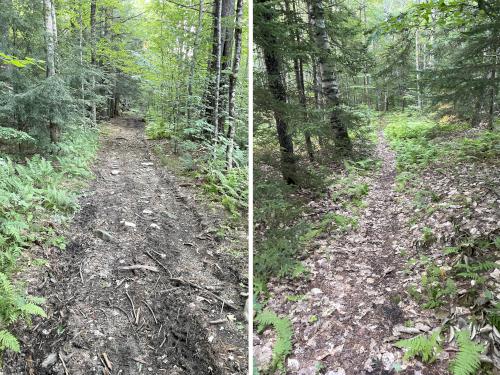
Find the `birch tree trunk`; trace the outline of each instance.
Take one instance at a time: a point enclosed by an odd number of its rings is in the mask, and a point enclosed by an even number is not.
[[[243,27],[242,23],[243,17],[243,0],[237,0],[236,13],[236,20],[234,36],[235,42],[235,48],[232,71],[229,81],[228,104],[228,114],[229,122],[227,136],[228,140],[228,144],[226,152],[227,170],[232,169],[233,165],[234,141],[236,126],[236,115],[235,111],[236,87],[237,79],[240,65],[242,46],[242,31]]]
[[[204,5],[204,0],[199,0],[199,7],[198,22],[195,35],[195,40],[194,42],[192,58],[190,66],[188,84],[188,101],[187,116],[188,124],[191,120],[191,99],[193,95],[193,84],[199,46],[203,23]]]
[[[214,87],[215,91],[213,96],[214,98],[214,107],[213,109],[212,120],[214,135],[215,142],[217,142],[218,136],[219,101],[220,93],[221,65],[221,24],[222,4],[222,0],[215,0],[216,7],[217,11],[214,15],[216,21],[215,24],[215,41],[216,45],[215,52],[215,82]]]
[[[96,63],[96,0],[91,0],[90,13],[90,33],[91,65],[94,70]],[[91,81],[91,88],[93,97],[91,101],[91,120],[94,127],[97,123],[96,98],[95,100],[96,92],[96,78],[94,74],[92,74]]]
[[[57,28],[56,23],[55,8],[52,0],[44,0],[45,26],[46,36],[45,34],[46,42],[46,75],[48,79],[56,75],[55,61],[57,36]],[[57,143],[59,139],[59,128],[57,124],[50,119],[48,127],[51,143]]]
[[[51,0],[44,0],[45,24],[46,33],[45,37],[46,41],[46,76],[51,77],[55,75],[55,46],[56,38],[54,34],[54,24],[53,26],[54,19],[52,15],[52,11],[53,5]]]
[[[334,137],[335,144],[341,152],[349,151],[352,148],[346,125],[341,120],[339,115],[340,107],[340,101],[339,84],[331,60],[329,40],[325,22],[323,0],[311,0],[312,17],[315,31],[315,42],[317,47],[320,52],[319,57],[319,66],[322,78],[322,90],[325,97],[332,108],[330,116],[330,122]]]

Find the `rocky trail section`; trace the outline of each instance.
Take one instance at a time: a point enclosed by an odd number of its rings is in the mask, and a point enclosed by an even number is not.
[[[243,313],[246,291],[242,286],[246,283],[240,267],[230,262],[227,256],[218,256],[218,245],[211,236],[212,219],[206,218],[188,190],[179,186],[175,177],[157,165],[143,134],[143,123],[133,118],[118,118],[104,129],[103,143],[95,167],[96,178],[79,201],[81,208],[70,225],[67,236],[69,243],[65,251],[54,249],[44,255],[49,262],[30,284],[35,285],[33,293],[46,296],[48,319],[36,320],[34,327],[18,332],[24,350],[18,355],[8,354],[4,364],[4,374],[179,374],[247,374],[246,323]]]
[[[395,157],[384,137],[383,132],[379,129],[376,157],[381,160],[381,168],[375,175],[367,178],[370,189],[365,201],[366,206],[360,214],[357,227],[353,230],[316,241],[314,250],[303,262],[310,272],[306,279],[268,284],[271,297],[267,306],[272,310],[291,319],[294,333],[293,351],[286,363],[286,374],[312,375],[323,373],[328,375],[395,374],[395,367],[403,374],[447,374],[444,370],[427,367],[423,373],[418,363],[407,364],[402,360],[403,352],[392,345],[397,339],[428,331],[436,324],[436,319],[411,301],[400,302],[400,297],[405,289],[405,259],[400,254],[412,248],[412,239],[406,234],[407,220],[400,203],[401,196],[395,189]],[[254,340],[257,363],[266,361],[269,357],[273,340],[271,331],[266,331]],[[412,320],[414,325],[410,328],[405,327],[406,320]],[[289,300],[289,296],[299,296],[297,303]],[[346,214],[339,208],[338,214]]]

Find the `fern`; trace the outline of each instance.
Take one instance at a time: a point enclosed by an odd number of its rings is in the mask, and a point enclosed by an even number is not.
[[[450,369],[453,375],[472,375],[476,374],[481,365],[480,356],[484,349],[484,345],[477,344],[470,339],[470,334],[467,330],[463,330],[457,333],[457,342],[460,350],[451,365]]]
[[[277,337],[273,351],[273,356],[271,366],[272,371],[277,368],[282,370],[284,367],[286,357],[292,352],[292,334],[293,336],[292,326],[290,320],[286,318],[279,318],[273,311],[265,310],[255,317],[258,324],[258,331],[261,332],[267,327],[272,326],[276,332]]]
[[[44,310],[39,306],[31,303],[27,303],[27,304],[21,306],[20,309],[21,312],[26,315],[34,315],[43,317],[47,317],[47,316]]]
[[[442,350],[440,342],[441,341],[440,332],[441,331],[437,330],[430,336],[422,334],[409,339],[401,340],[395,343],[395,346],[401,348],[406,349],[406,352],[404,356],[405,359],[410,359],[416,357],[420,357],[424,363],[431,363],[435,361],[438,355]]]
[[[16,337],[6,330],[0,330],[0,351],[7,349],[11,350],[15,352],[20,352],[20,346],[18,340],[15,338]]]

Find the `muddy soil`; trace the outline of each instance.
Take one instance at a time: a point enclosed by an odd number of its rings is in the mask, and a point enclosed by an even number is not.
[[[17,333],[22,342],[22,353],[5,355],[3,374],[170,374],[247,374],[247,324],[243,312],[247,291],[242,262],[219,252],[220,246],[211,235],[215,219],[206,215],[187,187],[181,187],[175,176],[159,164],[151,152],[149,143],[144,138],[143,123],[133,118],[118,118],[105,128],[101,148],[94,169],[96,177],[79,201],[81,209],[75,216],[67,232],[68,245],[65,251],[54,249],[44,254],[49,263],[34,276],[37,280],[30,292],[46,297],[48,319],[37,319],[31,328],[19,329]]]

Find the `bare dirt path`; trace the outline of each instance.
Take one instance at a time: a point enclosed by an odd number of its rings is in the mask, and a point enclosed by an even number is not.
[[[293,353],[288,357],[286,374],[314,375],[320,373],[330,375],[388,374],[396,373],[394,369],[402,365],[402,372],[407,365],[402,361],[402,352],[391,344],[397,339],[393,335],[394,330],[402,327],[407,319],[417,317],[419,325],[426,331],[429,317],[420,311],[416,313],[413,309],[419,309],[414,305],[401,308],[400,299],[405,289],[404,276],[405,259],[399,253],[410,250],[412,245],[405,232],[406,220],[398,203],[398,194],[395,189],[395,156],[379,129],[376,157],[382,161],[380,171],[371,179],[369,193],[365,200],[366,206],[360,215],[357,228],[339,236],[334,236],[319,243],[319,248],[304,262],[310,273],[307,281],[293,282],[287,286],[270,284],[271,299],[268,306],[279,314],[287,316],[292,320],[294,333]],[[401,373],[412,374],[440,374],[433,371],[420,372],[418,367]],[[256,348],[259,353],[263,352],[269,340],[264,337],[257,340],[261,348]],[[304,295],[299,302],[291,302],[286,298],[290,295]]]
[[[211,218],[206,217],[187,189],[179,187],[175,177],[158,164],[152,155],[143,134],[143,123],[133,118],[118,118],[106,127],[102,145],[95,167],[96,177],[80,201],[81,209],[72,222],[67,235],[69,242],[66,251],[54,250],[48,259],[49,263],[33,292],[47,298],[48,319],[37,320],[34,327],[18,333],[23,341],[23,352],[19,355],[9,355],[4,364],[4,374],[197,374],[247,374],[246,325],[242,310],[245,302],[242,271],[225,257],[218,257],[217,244],[210,235]]]

